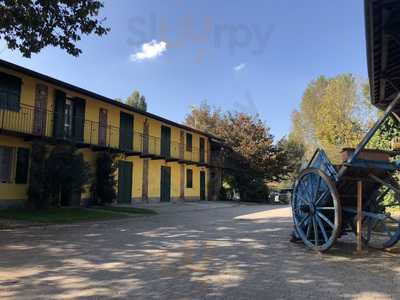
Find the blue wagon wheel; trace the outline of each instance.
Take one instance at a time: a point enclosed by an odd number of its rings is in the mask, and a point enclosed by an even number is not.
[[[335,185],[329,176],[320,169],[312,168],[307,168],[299,176],[293,192],[292,203],[292,207],[293,219],[297,233],[308,248],[323,252],[332,247],[340,234],[342,221],[342,212],[338,193]]]
[[[382,187],[371,194],[369,201],[367,201],[366,206],[363,210],[364,214],[363,219],[362,237],[364,242],[373,248],[383,249],[393,247],[400,239],[400,196],[390,188]],[[392,178],[387,178],[386,181],[398,190],[400,190],[399,184]]]

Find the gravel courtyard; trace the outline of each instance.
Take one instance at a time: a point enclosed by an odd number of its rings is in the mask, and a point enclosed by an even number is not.
[[[358,258],[353,255],[354,243],[342,242],[327,254],[322,255],[306,250],[302,244],[293,244],[288,241],[291,229],[290,208],[281,206],[245,205],[206,202],[204,203],[156,205],[159,215],[103,222],[74,225],[40,227],[0,231],[0,299],[219,299],[400,299],[400,254],[369,251],[367,256]]]

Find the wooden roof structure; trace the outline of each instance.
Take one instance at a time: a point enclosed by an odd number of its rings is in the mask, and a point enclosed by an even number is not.
[[[372,104],[381,109],[385,109],[400,91],[400,0],[365,0],[365,18],[366,30],[367,50],[368,68],[371,91],[371,98]]]

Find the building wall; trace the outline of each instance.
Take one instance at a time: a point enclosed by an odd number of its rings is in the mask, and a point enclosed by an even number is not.
[[[84,128],[84,141],[94,145],[98,144],[99,130],[98,126],[100,109],[106,109],[108,124],[116,128],[107,132],[109,142],[111,147],[118,148],[119,142],[120,111],[134,116],[134,150],[140,150],[141,143],[140,136],[143,132],[144,123],[147,119],[149,126],[149,149],[156,148],[159,152],[162,125],[171,127],[171,154],[176,157],[180,155],[181,151],[178,147],[184,147],[184,160],[199,160],[200,136],[205,139],[205,158],[208,162],[209,141],[207,137],[196,132],[191,132],[184,129],[167,124],[139,113],[133,112],[105,102],[68,90],[5,68],[0,67],[0,72],[8,73],[22,79],[21,94],[20,102],[22,106],[35,107],[36,85],[40,82],[48,87],[47,107],[49,113],[46,125],[46,137],[52,137],[53,131],[52,113],[54,109],[55,90],[62,90],[67,94],[67,98],[73,98],[78,97],[85,100],[85,124],[93,124]],[[149,159],[148,198],[153,201],[160,199],[161,166],[167,166],[171,168],[171,200],[181,199],[181,186],[182,174],[180,168],[183,163],[185,171],[182,175],[185,177],[187,168],[193,169],[193,188],[186,188],[186,178],[183,178],[185,199],[200,199],[200,170],[206,171],[206,195],[208,195],[208,169],[197,165],[174,161],[168,162],[162,159]],[[143,158],[137,156],[126,156],[122,154],[117,158],[133,162],[132,196],[133,200],[141,200],[143,192]],[[11,183],[0,183],[0,207],[7,202],[17,202],[21,203],[26,200],[27,184],[19,185]],[[0,145],[15,147],[22,147],[31,148],[31,143],[20,137],[14,137],[7,135],[0,135]],[[84,159],[88,162],[94,174],[96,162],[96,152],[88,147],[78,150],[83,153]],[[18,131],[20,124],[23,107],[20,112],[7,111],[12,129]],[[192,134],[192,152],[186,151],[186,147],[182,144],[181,131],[184,135],[184,142],[186,138],[186,132]],[[33,130],[33,119],[26,121],[23,129],[25,133]],[[92,196],[88,186],[82,195],[82,199],[88,199]]]
[[[179,198],[179,183],[180,179],[179,164],[171,162],[166,162],[163,160],[150,160],[149,167],[149,199],[159,199],[160,195],[161,181],[161,166],[171,167],[171,198],[175,199]]]
[[[143,175],[142,177],[143,171],[143,160],[138,157],[131,157],[126,159],[127,161],[131,161],[133,163],[132,190],[132,198],[135,199],[141,199],[142,197],[142,187]]]
[[[206,177],[206,181],[205,179],[206,185],[206,196],[207,198],[208,184],[207,186],[208,179],[208,175],[207,168],[201,167],[190,166],[186,166],[185,171],[185,178],[186,176],[186,170],[188,169],[192,169],[193,171],[193,183],[192,188],[187,188],[186,183],[186,177],[185,180],[185,198],[188,199],[199,199],[200,195],[200,171],[205,171]]]

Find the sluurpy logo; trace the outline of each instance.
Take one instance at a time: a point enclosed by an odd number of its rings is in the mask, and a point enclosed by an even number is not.
[[[213,49],[226,49],[229,55],[235,55],[242,51],[248,51],[253,55],[262,55],[266,50],[268,42],[274,30],[274,25],[249,24],[217,23],[210,17],[197,18],[192,15],[187,14],[178,19],[173,22],[169,22],[164,18],[154,13],[150,13],[147,17],[141,16],[135,16],[130,18],[128,22],[129,36],[127,40],[128,44],[137,51],[130,56],[132,61],[139,61],[153,58],[161,55],[169,49],[185,47],[195,48],[194,55],[195,60],[202,61],[206,55],[211,54]]]

